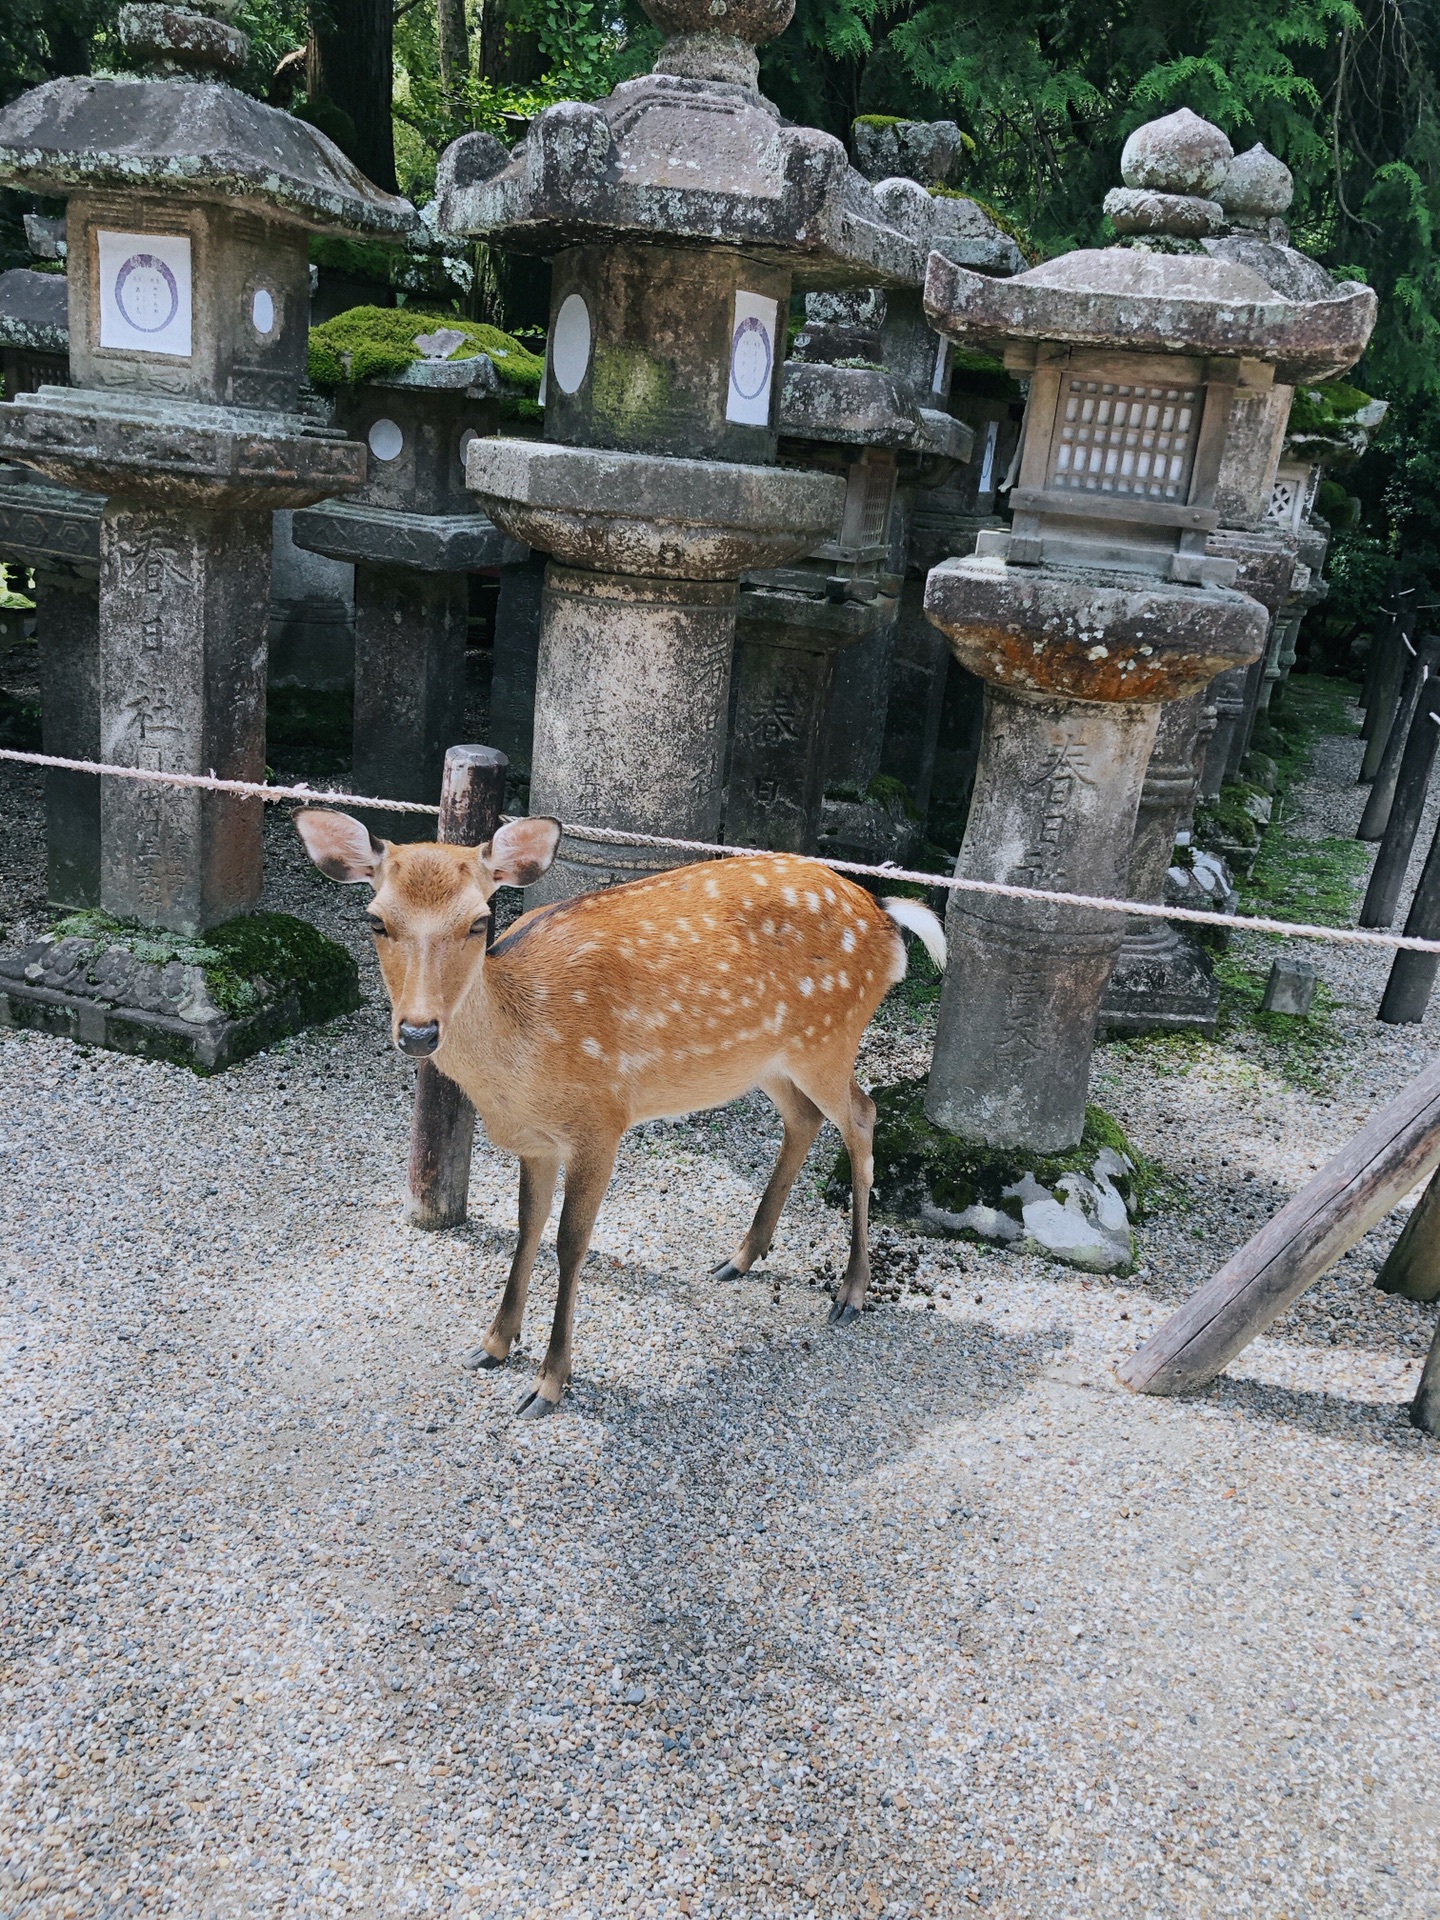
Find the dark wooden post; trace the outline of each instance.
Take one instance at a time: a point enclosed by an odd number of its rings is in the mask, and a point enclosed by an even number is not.
[[[1424,641],[1407,654],[1408,663],[1404,683],[1390,721],[1386,741],[1357,830],[1357,839],[1373,841],[1383,837],[1388,823],[1405,748],[1409,738],[1414,716],[1426,691],[1426,684],[1432,669],[1424,657]]]
[[[1418,1023],[1423,1019],[1440,965],[1440,956],[1399,949],[1395,955],[1377,1018],[1388,1024]],[[1440,941],[1440,826],[1436,830],[1403,930],[1408,937]]]
[[[1203,1388],[1440,1163],[1440,1064],[1438,1060],[1379,1112],[1320,1172],[1132,1355],[1116,1367],[1117,1378],[1134,1390],[1162,1396]]]
[[[1418,611],[1412,603],[1401,615],[1387,652],[1378,669],[1364,728],[1366,744],[1358,780],[1363,785],[1375,779],[1389,738],[1397,704],[1400,698],[1407,666],[1413,656],[1410,640],[1418,620]]]
[[[1434,676],[1435,665],[1440,662],[1440,636],[1429,636],[1421,647],[1429,670],[1401,757],[1389,818],[1359,917],[1362,927],[1388,927],[1394,920],[1425,805],[1427,791],[1440,739],[1440,683]]]
[[[1410,1418],[1413,1426],[1431,1436],[1440,1438],[1440,1328],[1437,1328],[1427,1359],[1415,1400],[1411,1403]]]
[[[431,1060],[422,1060],[417,1073],[407,1176],[409,1222],[423,1229],[436,1230],[462,1225],[466,1219],[475,1112],[466,1095]],[[478,845],[492,838],[500,823],[508,764],[505,754],[482,745],[465,745],[448,748],[445,759],[438,838],[443,844]],[[493,934],[493,917],[487,932],[487,945]]]
[[[1382,607],[1372,637],[1359,704],[1365,716],[1360,736],[1368,742],[1374,730],[1378,710],[1377,699],[1378,691],[1390,669],[1395,649],[1400,648],[1399,629],[1403,611],[1403,600],[1397,596],[1393,604]]]
[[[1376,1288],[1392,1295],[1426,1303],[1440,1299],[1440,1178],[1432,1178],[1401,1232],[1376,1278]]]

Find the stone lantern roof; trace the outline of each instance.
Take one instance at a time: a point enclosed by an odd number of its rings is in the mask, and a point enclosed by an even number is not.
[[[1016,341],[1159,354],[1178,352],[1266,364],[1285,385],[1330,378],[1355,364],[1368,341],[1378,311],[1375,293],[1359,283],[1336,284],[1321,266],[1284,244],[1279,212],[1288,206],[1292,183],[1287,169],[1260,147],[1235,158],[1222,131],[1183,108],[1132,133],[1121,158],[1125,186],[1109,193],[1104,208],[1123,240],[1117,246],[1073,251],[1005,281],[989,278],[933,253],[927,270],[925,304],[933,324],[952,337],[995,350]]]
[[[717,13],[711,0],[644,0],[650,17],[669,35],[652,73],[618,85],[609,97],[593,103],[561,103],[539,114],[513,155],[488,133],[464,135],[442,155],[437,185],[438,217],[443,231],[498,236],[510,251],[551,254],[568,248],[622,243],[735,249],[792,269],[797,288],[917,284],[925,251],[889,218],[870,183],[851,167],[841,141],[818,130],[787,125],[759,91],[756,46],[781,32],[793,13],[793,0],[736,0]]]
[[[0,347],[14,346],[45,354],[65,355],[69,347],[66,280],[63,274],[47,273],[20,266],[0,274]]]
[[[210,197],[314,230],[400,240],[416,229],[419,217],[408,201],[375,187],[324,134],[306,122],[245,95],[214,75],[243,65],[248,43],[241,32],[194,8],[132,4],[119,15],[122,44],[151,63],[156,72],[59,78],[29,91],[0,111],[0,183],[21,191],[56,197],[97,190]]]

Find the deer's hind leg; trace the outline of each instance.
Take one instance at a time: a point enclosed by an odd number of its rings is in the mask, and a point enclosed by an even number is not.
[[[768,1253],[780,1215],[798,1173],[816,1139],[824,1117],[819,1107],[786,1075],[776,1075],[759,1083],[781,1114],[784,1130],[780,1154],[749,1229],[731,1258],[712,1270],[711,1278],[727,1281],[742,1277]]]
[[[559,1173],[559,1158],[521,1157],[518,1212],[518,1240],[500,1305],[482,1344],[461,1364],[472,1369],[494,1369],[504,1364],[521,1330],[530,1279],[544,1227],[550,1212]]]
[[[873,1177],[873,1142],[876,1105],[848,1072],[843,1078],[815,1078],[803,1089],[840,1132],[852,1166],[852,1238],[847,1268],[828,1317],[830,1325],[845,1325],[857,1318],[862,1311],[870,1279],[868,1240],[868,1206]],[[796,1081],[810,1079],[802,1068],[797,1067]]]

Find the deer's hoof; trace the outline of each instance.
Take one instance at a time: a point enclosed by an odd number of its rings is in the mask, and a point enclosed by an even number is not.
[[[535,1420],[545,1418],[557,1412],[559,1403],[550,1401],[536,1390],[531,1392],[521,1403],[516,1412],[517,1419]]]
[[[498,1369],[507,1364],[507,1360],[497,1358],[482,1346],[461,1360],[462,1369],[485,1371]]]
[[[711,1270],[709,1277],[713,1280],[721,1282],[728,1282],[744,1277],[744,1271],[737,1266],[733,1261],[727,1260]]]
[[[834,1327],[846,1326],[861,1317],[862,1310],[860,1306],[838,1299],[833,1303],[827,1318],[827,1325]]]

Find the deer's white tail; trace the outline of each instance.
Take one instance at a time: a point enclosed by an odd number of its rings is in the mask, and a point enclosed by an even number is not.
[[[947,945],[941,921],[931,909],[910,898],[889,897],[881,900],[881,908],[897,925],[918,937],[937,968],[943,971],[946,965]]]

